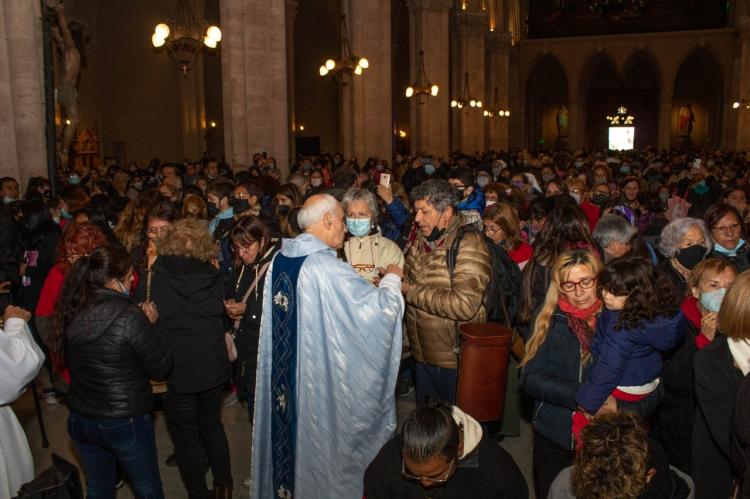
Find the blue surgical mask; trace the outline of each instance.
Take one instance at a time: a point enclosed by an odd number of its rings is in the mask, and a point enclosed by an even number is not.
[[[732,257],[737,255],[738,250],[744,245],[745,241],[744,239],[740,239],[737,245],[732,249],[727,249],[717,242],[714,243],[715,250],[724,255]]]
[[[658,195],[659,199],[662,201],[667,201],[669,198],[669,193],[667,192],[660,192]]]
[[[67,210],[63,208],[60,212],[60,216],[63,218],[67,218],[68,219],[72,218],[72,216]]]
[[[704,309],[709,312],[718,312],[726,292],[726,288],[721,288],[719,289],[702,293],[700,297],[700,302]]]
[[[117,282],[120,288],[121,288],[122,294],[129,297],[129,293],[128,292],[124,286],[121,281],[117,280]]]
[[[478,176],[476,180],[477,185],[482,188],[483,188],[489,184],[489,178],[486,176]]]
[[[347,228],[350,234],[356,237],[363,237],[369,234],[371,227],[371,219],[358,219],[346,218],[346,222]]]
[[[547,175],[542,175],[542,179],[544,183],[546,183],[556,178],[554,174],[545,174]]]
[[[619,169],[620,172],[624,174],[627,174],[631,172],[631,169],[629,165],[621,165]]]
[[[80,184],[80,178],[78,175],[74,174],[75,175],[70,175],[68,179],[68,184],[71,185],[76,185]]]
[[[434,166],[430,164],[428,164],[424,166],[424,171],[428,176],[432,176],[434,174],[436,170]]]

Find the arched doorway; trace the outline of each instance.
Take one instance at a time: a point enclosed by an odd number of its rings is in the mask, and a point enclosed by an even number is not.
[[[554,55],[545,55],[536,62],[530,71],[526,84],[526,126],[527,148],[532,149],[552,149],[558,147],[566,147],[569,134],[569,125],[558,131],[558,113],[567,116],[568,102],[568,83],[567,76],[562,66]],[[563,117],[563,125],[568,122]]]
[[[722,115],[722,96],[723,78],[721,66],[715,56],[709,49],[703,47],[696,49],[685,58],[680,66],[674,83],[673,102],[670,139],[671,147],[678,148],[692,148],[717,147],[720,142]]]
[[[638,50],[631,55],[625,66],[623,82],[623,104],[628,108],[628,112],[635,118],[635,141],[634,148],[643,149],[649,146],[656,146],[658,141],[658,133],[660,100],[661,78],[658,64],[649,51],[643,50]]]
[[[582,142],[586,147],[594,149],[606,149],[608,145],[609,123],[605,117],[615,114],[618,108],[623,105],[623,83],[612,59],[604,52],[599,52],[590,58],[582,73],[579,87],[583,93],[582,100],[585,104],[584,134]]]

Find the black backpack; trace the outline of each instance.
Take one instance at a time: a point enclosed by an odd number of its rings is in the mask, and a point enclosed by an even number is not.
[[[504,324],[510,327],[514,325],[519,310],[522,278],[521,270],[505,251],[484,235],[480,233],[490,253],[491,263],[490,281],[485,294],[485,304],[488,322]],[[469,226],[462,226],[451,246],[446,253],[446,259],[449,272],[452,277],[455,266],[460,244],[465,235],[470,232],[479,232],[476,228]]]

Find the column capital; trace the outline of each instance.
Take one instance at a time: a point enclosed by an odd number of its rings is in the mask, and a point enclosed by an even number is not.
[[[447,12],[453,7],[453,0],[406,0],[407,5],[409,12],[415,13],[420,10],[438,12]]]
[[[453,27],[463,34],[470,36],[484,36],[488,29],[488,15],[484,12],[456,11],[452,17],[452,21]]]

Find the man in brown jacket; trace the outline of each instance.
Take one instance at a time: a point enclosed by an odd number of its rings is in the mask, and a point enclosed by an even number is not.
[[[461,240],[452,276],[447,265],[446,254],[456,237],[463,220],[455,207],[459,201],[457,192],[446,180],[426,180],[412,191],[416,215],[415,224],[407,244],[405,263],[405,277],[402,287],[407,305],[405,323],[412,354],[416,362],[415,375],[415,387],[418,406],[424,404],[426,396],[433,396],[455,404],[457,372],[456,335],[460,324],[486,321],[486,312],[483,302],[486,289],[490,281],[491,257],[481,232],[475,231],[467,232]]]

